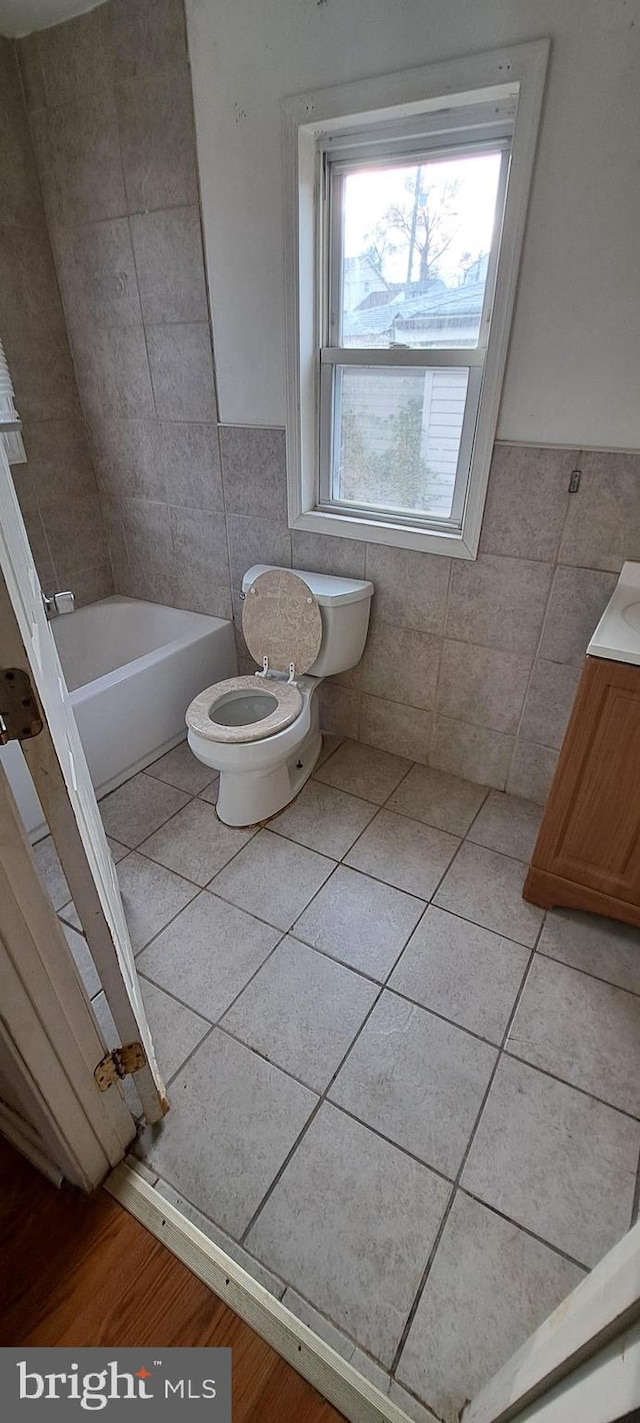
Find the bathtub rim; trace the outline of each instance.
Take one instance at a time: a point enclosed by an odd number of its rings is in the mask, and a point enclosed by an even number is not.
[[[69,696],[73,706],[85,700],[90,696],[101,692],[133,675],[132,669],[142,672],[153,666],[182,647],[197,644],[218,628],[232,624],[232,619],[223,619],[213,615],[194,613],[187,610],[172,608],[168,605],[151,603],[147,600],[136,599],[116,594],[83,606],[77,610],[79,614],[91,608],[122,603],[137,605],[181,613],[187,619],[197,619],[200,626],[188,636],[186,628],[184,633],[139,656],[134,657],[96,678],[80,684],[74,689],[68,688],[62,655],[58,647],[58,653]]]

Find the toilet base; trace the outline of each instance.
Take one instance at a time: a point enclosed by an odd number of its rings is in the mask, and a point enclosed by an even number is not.
[[[284,763],[261,772],[255,771],[243,774],[233,771],[221,771],[217,804],[217,815],[224,824],[234,827],[250,827],[266,821],[282,810],[295,798],[310,776],[317,762],[322,746],[322,738],[317,726],[317,716],[312,716],[312,724],[304,740]]]

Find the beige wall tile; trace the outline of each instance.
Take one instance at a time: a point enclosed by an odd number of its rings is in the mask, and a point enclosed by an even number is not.
[[[456,719],[464,719],[475,725],[511,733],[516,733],[531,670],[531,656],[482,647],[476,647],[468,643],[444,641],[437,695],[437,710],[441,715]]]
[[[377,544],[367,544],[366,549],[366,577],[374,583],[374,608],[376,617],[395,626],[433,633],[443,633],[449,578],[450,560],[444,557]]]
[[[76,417],[79,413],[78,391],[67,336],[63,331],[42,331],[34,341],[27,341],[25,332],[12,328],[3,333],[3,341],[16,395],[16,402],[21,418],[25,421],[44,421]]]
[[[159,73],[126,79],[116,85],[117,110],[129,211],[136,212],[198,203],[198,189],[190,69],[183,63]]]
[[[17,226],[41,225],[43,221],[43,205],[32,143],[27,122],[16,57],[10,42],[0,36],[0,109],[3,132],[10,136],[10,142],[3,142],[0,148],[0,189],[2,193],[2,207],[0,222]]]
[[[10,226],[0,223],[0,324],[4,339],[9,328],[15,328],[24,340],[37,341],[43,331],[65,332],[65,324],[48,233],[46,227],[42,210],[42,222],[37,225]]]
[[[582,476],[579,491],[572,496],[560,548],[559,562],[566,564],[619,572],[624,560],[640,560],[640,454],[590,451],[583,454],[580,461]]]
[[[527,696],[520,730],[520,734],[525,740],[560,750],[580,677],[580,669],[540,659],[535,665]]]
[[[363,691],[392,701],[403,702],[411,706],[431,709],[434,704],[441,647],[441,639],[431,635],[392,626],[376,619],[370,626],[368,639],[364,654],[361,686]]]
[[[320,727],[323,732],[355,739],[358,735],[360,698],[357,693],[330,682],[323,682],[319,689],[319,699]]]
[[[182,324],[154,325],[146,328],[146,338],[156,412],[160,418],[182,421],[215,423],[217,416],[209,327],[206,322],[194,324]]]
[[[102,408],[105,416],[111,419],[137,419],[154,416],[154,404],[145,337],[142,326],[108,327],[94,330],[94,352],[100,387]]]
[[[360,705],[359,739],[368,744],[426,765],[431,732],[432,714],[425,710],[363,694]]]
[[[237,514],[287,520],[285,434],[283,429],[231,427],[222,425],[220,429],[220,444],[226,511]]]
[[[139,326],[142,320],[129,222],[127,216],[74,227],[66,226],[58,228],[54,234],[57,267],[67,318],[75,326]]]
[[[578,451],[570,450],[497,444],[494,450],[480,543],[480,551],[497,554],[507,553],[517,557],[555,561],[569,502],[568,486],[571,472],[578,462]]]
[[[291,542],[290,533],[285,523],[275,520],[226,515],[233,594],[240,595],[243,574],[256,563],[272,564],[277,567],[291,567]]]
[[[158,421],[156,428],[156,457],[157,465],[162,474],[169,501],[202,509],[223,510],[223,498],[218,431],[214,426],[206,424]]]
[[[110,27],[108,22],[109,8],[102,4],[88,13],[38,32],[38,47],[46,100],[48,107],[77,101],[85,97],[103,97],[110,91],[113,81],[113,65]]]
[[[539,651],[540,655],[548,660],[582,666],[588,643],[615,587],[617,579],[615,574],[584,568],[560,567],[556,568]]]
[[[303,570],[359,579],[365,579],[365,557],[366,545],[363,541],[339,538],[328,535],[320,535],[294,529],[292,533],[292,558],[293,566]]]
[[[38,32],[34,32],[16,42],[16,50],[26,105],[29,110],[42,107],[46,104],[46,98],[43,69],[41,64]]]
[[[517,742],[506,785],[508,793],[532,800],[543,806],[546,801],[559,755],[554,749],[537,745],[519,738]]]
[[[446,637],[521,653],[534,651],[539,637],[553,570],[547,563],[481,554],[475,562],[458,561],[453,565],[446,628]]]
[[[168,67],[187,59],[184,7],[181,0],[143,0],[111,0],[108,10],[110,18],[114,63],[118,76],[123,78]]]
[[[490,729],[476,727],[463,722],[435,716],[429,754],[429,765],[439,769],[481,784],[504,789],[515,742],[513,737]]]
[[[40,174],[49,220],[55,225],[86,223],[124,215],[127,211],[115,104],[112,92],[84,97],[79,102],[60,104],[54,108],[35,111],[32,116],[32,130]]]
[[[224,618],[230,618],[232,612],[225,522],[222,515],[199,509],[175,507],[170,509],[171,528],[176,569],[175,576],[175,596],[179,607]]]
[[[208,316],[199,210],[197,205],[133,215],[130,221],[144,323],[206,322]]]

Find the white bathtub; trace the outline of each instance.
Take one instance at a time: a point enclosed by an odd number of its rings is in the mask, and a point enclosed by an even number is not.
[[[113,789],[185,737],[185,710],[194,696],[206,686],[236,674],[236,652],[231,622],[116,595],[53,620],[51,624],[93,782],[99,795]],[[1,749],[0,758],[9,778],[26,827],[33,840],[45,831],[43,816],[18,742]]]

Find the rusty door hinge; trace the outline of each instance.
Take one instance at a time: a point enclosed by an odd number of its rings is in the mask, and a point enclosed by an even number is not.
[[[0,745],[4,745],[13,740],[23,741],[36,736],[43,730],[43,722],[38,704],[27,672],[18,668],[0,669]]]
[[[100,1090],[104,1092],[117,1081],[135,1073],[145,1066],[147,1061],[143,1046],[140,1042],[134,1042],[127,1045],[113,1049],[99,1062],[94,1071],[94,1078]]]

